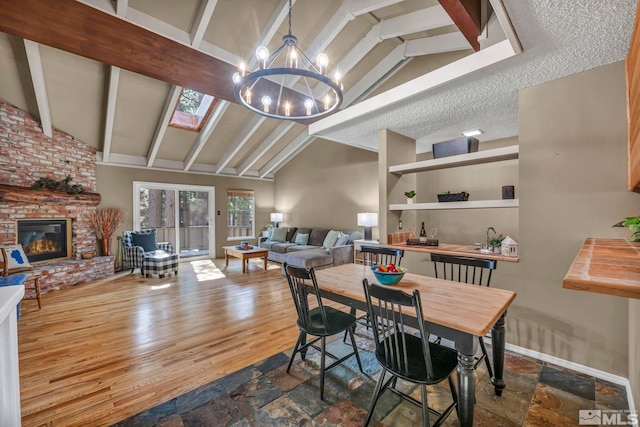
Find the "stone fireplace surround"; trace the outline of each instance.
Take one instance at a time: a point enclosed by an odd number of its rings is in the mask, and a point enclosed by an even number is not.
[[[71,175],[73,184],[79,184],[89,191],[96,191],[96,149],[62,131],[54,129],[52,139],[43,134],[39,122],[29,114],[0,99],[0,184],[25,188],[30,188],[37,179],[46,177],[62,180]],[[101,256],[90,259],[80,259],[83,253],[96,252],[96,239],[89,226],[88,215],[97,208],[95,200],[91,202],[71,196],[53,201],[36,201],[32,200],[10,201],[4,200],[0,192],[0,244],[16,244],[16,219],[21,218],[72,218],[72,254],[71,259],[38,264],[33,267],[41,273],[40,284],[43,293],[84,282],[104,278],[114,274],[114,256],[105,257]],[[34,291],[27,289],[28,294]]]

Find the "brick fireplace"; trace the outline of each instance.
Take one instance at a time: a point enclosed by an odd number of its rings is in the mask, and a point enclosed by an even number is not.
[[[70,175],[72,184],[81,184],[87,191],[96,192],[96,149],[64,132],[54,129],[52,139],[42,133],[39,122],[30,115],[0,99],[0,184],[27,191],[39,178],[50,178],[61,181]],[[71,241],[68,259],[36,264],[42,275],[40,281],[43,292],[113,275],[114,269],[114,257],[95,257],[91,259],[82,259],[82,254],[96,251],[96,240],[89,226],[88,216],[95,208],[99,199],[69,196],[65,197],[13,198],[9,201],[0,194],[0,244],[14,244],[18,242],[17,221],[27,219],[31,220],[48,218],[53,219],[69,220],[71,227]],[[50,190],[39,190],[39,195]]]

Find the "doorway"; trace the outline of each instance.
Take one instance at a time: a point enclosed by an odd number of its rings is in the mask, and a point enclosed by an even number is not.
[[[212,214],[215,210],[215,188],[208,186],[197,186],[142,182],[134,181],[134,213],[133,218],[135,230],[155,228],[157,235],[157,240],[171,242],[180,260],[211,258],[215,258],[215,228],[212,219]]]

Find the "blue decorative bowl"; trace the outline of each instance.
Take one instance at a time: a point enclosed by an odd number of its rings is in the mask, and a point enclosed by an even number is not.
[[[397,267],[398,272],[382,272],[376,271],[377,266],[371,266],[371,269],[379,283],[383,285],[394,285],[400,282],[407,270],[401,267]]]

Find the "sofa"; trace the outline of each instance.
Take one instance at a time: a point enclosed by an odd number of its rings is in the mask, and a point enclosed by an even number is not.
[[[270,229],[267,237],[261,237],[258,241],[260,247],[269,250],[268,260],[280,263],[286,263],[297,267],[312,268],[321,268],[353,262],[354,252],[353,240],[362,239],[362,234],[358,231],[331,230],[324,228],[298,227],[283,227]]]

